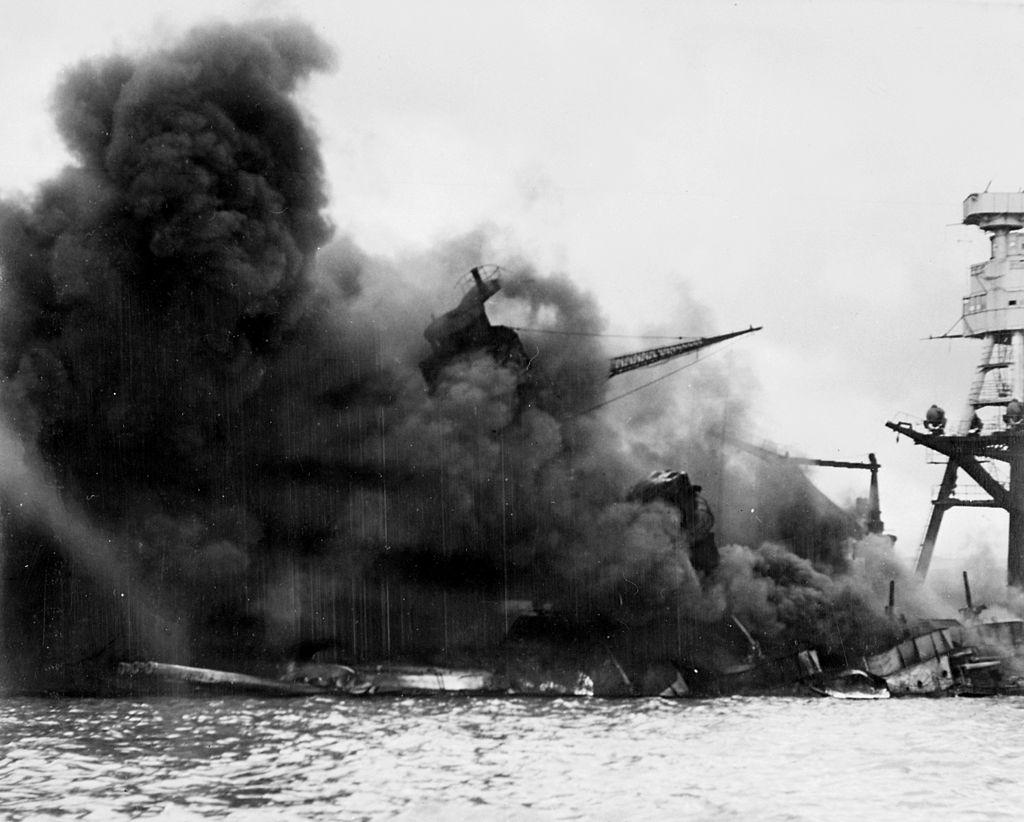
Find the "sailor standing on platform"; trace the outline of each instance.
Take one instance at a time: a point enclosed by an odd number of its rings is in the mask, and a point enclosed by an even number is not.
[[[977,413],[973,413],[968,430],[967,435],[973,437],[980,436],[984,427],[983,422]]]

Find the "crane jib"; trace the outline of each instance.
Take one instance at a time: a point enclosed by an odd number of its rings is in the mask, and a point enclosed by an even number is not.
[[[703,337],[693,340],[645,350],[615,357],[610,360],[610,368],[609,377],[674,358],[741,335],[761,330],[762,327],[751,327],[747,329],[711,337]]]

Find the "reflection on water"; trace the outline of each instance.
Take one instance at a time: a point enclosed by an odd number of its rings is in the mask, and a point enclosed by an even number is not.
[[[319,697],[306,700],[0,700],[0,818],[177,819],[646,819],[668,815],[689,819],[1019,819],[1024,811],[1024,753],[1019,742],[1024,699],[842,701],[738,698],[709,701],[486,699],[378,699],[340,701]]]

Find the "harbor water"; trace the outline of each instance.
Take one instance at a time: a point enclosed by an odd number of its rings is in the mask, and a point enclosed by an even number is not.
[[[733,698],[701,701],[565,699],[381,698],[342,701],[317,697],[305,699],[0,700],[0,819],[203,819],[612,820],[666,818],[722,820],[1017,820],[1024,816],[1024,698],[847,701],[807,698]]]

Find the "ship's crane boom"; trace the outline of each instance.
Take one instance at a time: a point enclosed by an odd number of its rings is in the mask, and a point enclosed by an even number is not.
[[[456,307],[433,319],[423,333],[432,348],[430,356],[419,364],[428,386],[434,387],[444,365],[465,352],[476,350],[489,350],[501,364],[512,365],[522,371],[528,369],[530,361],[516,332],[521,329],[492,325],[485,310],[485,303],[502,288],[498,266],[474,266],[466,280],[472,283]],[[610,361],[609,377],[669,360],[739,336],[761,330],[760,326],[709,337],[702,337],[613,357]]]
[[[751,327],[747,329],[709,337],[701,337],[696,339],[665,346],[645,350],[611,358],[609,377],[613,377],[629,371],[663,362],[704,348],[729,339],[761,330],[763,327]]]
[[[787,461],[792,464],[851,469],[861,469],[870,471],[870,478],[866,530],[873,534],[881,534],[885,527],[881,519],[878,474],[880,466],[874,453],[868,453],[868,462],[855,462],[797,457],[730,437],[727,441],[733,446],[767,460],[778,460]]]

